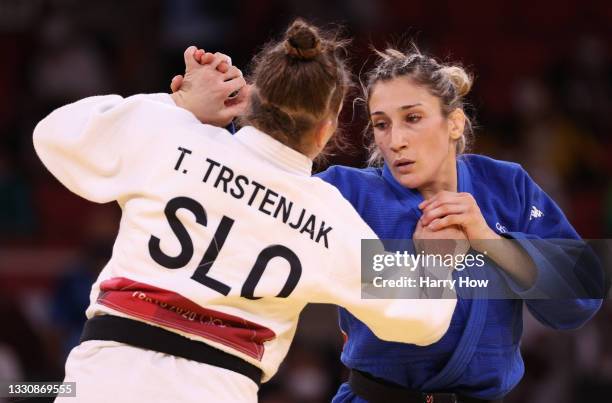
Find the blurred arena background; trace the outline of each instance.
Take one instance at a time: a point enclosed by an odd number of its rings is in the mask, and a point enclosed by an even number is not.
[[[300,1],[94,0],[0,0],[0,380],[62,380],[65,355],[78,340],[91,284],[107,258],[118,226],[119,208],[115,205],[94,205],[68,192],[44,169],[34,153],[30,137],[36,123],[56,107],[95,94],[118,93],[125,96],[140,92],[167,92],[171,76],[183,72],[182,52],[190,44],[231,55],[235,65],[245,69],[251,57],[272,34],[278,34],[297,15],[321,24],[341,22],[354,40],[350,50],[355,73],[367,64],[370,42],[381,48],[388,41],[415,39],[424,52],[462,62],[477,74],[471,100],[479,126],[473,151],[522,163],[539,184],[560,204],[572,223],[584,238],[612,237],[612,4],[608,1],[455,1],[449,2],[385,0]],[[594,320],[578,331],[553,333],[526,315],[523,348],[527,374],[507,402],[612,402],[612,380],[612,307],[607,302]],[[261,402],[327,403],[346,374],[338,358],[342,344],[333,307],[315,305],[304,312],[293,348],[275,379],[260,390]],[[359,147],[363,121],[353,115],[349,102],[343,113],[346,132]],[[329,162],[363,166],[364,152],[336,156]]]

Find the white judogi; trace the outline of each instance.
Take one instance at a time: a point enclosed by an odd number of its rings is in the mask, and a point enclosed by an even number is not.
[[[149,350],[142,349],[116,342],[91,340],[82,343],[71,351],[65,366],[66,374],[64,382],[75,382],[76,397],[56,398],[55,403],[108,403],[161,402],[182,403],[199,402],[256,403],[257,399],[258,386],[250,379],[236,372],[202,363]]]
[[[294,335],[300,310],[309,302],[331,303],[345,307],[382,339],[424,345],[435,342],[447,331],[456,300],[361,300],[360,267],[360,241],[377,237],[335,188],[311,175],[311,160],[254,128],[245,127],[232,136],[222,129],[200,123],[193,114],[175,105],[168,93],[125,98],[115,95],[93,97],[59,108],[38,124],[34,132],[34,146],[43,163],[68,189],[89,200],[101,203],[117,201],[124,212],[111,258],[93,286],[87,317],[104,314],[126,317],[154,325],[215,347],[262,368],[265,382],[278,370]],[[118,367],[111,372],[119,377],[130,367]]]

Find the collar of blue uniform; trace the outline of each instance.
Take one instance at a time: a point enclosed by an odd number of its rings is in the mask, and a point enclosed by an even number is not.
[[[234,137],[243,144],[254,152],[261,156],[266,160],[284,170],[294,174],[310,176],[312,171],[312,160],[300,153],[285,145],[263,132],[251,126],[245,126],[236,132]]]
[[[473,189],[470,175],[468,171],[467,162],[466,158],[463,154],[457,157],[456,167],[457,165],[458,187],[458,192],[464,192],[473,194]]]
[[[404,186],[397,181],[388,167],[386,162],[383,167],[382,175],[384,179],[393,189],[398,196],[407,201],[414,202],[417,206],[423,199],[422,195],[415,189],[408,188]]]

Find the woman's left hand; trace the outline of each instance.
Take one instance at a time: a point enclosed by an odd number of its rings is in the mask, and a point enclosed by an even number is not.
[[[467,238],[471,241],[487,239],[499,239],[500,237],[487,224],[473,196],[469,193],[461,193],[446,191],[442,191],[431,198],[422,202],[419,206],[423,213],[421,220],[423,226],[433,231],[435,231],[455,225],[461,227]]]
[[[533,261],[527,253],[515,242],[503,238],[494,232],[487,224],[472,194],[443,191],[418,205],[423,213],[421,220],[424,227],[428,228],[434,232],[454,225],[461,227],[474,250],[487,254],[496,264],[523,287],[527,289],[533,286],[537,277],[537,270]],[[496,239],[503,241],[491,242],[486,241]]]

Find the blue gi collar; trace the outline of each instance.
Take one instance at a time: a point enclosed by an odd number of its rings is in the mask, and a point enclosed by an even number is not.
[[[421,194],[415,189],[411,189],[404,186],[397,181],[386,164],[384,164],[382,175],[385,181],[391,186],[395,193],[400,199],[403,203],[404,201],[408,204],[413,204],[418,205],[424,200]]]
[[[386,164],[384,164],[382,174],[385,181],[390,185],[394,192],[402,202],[411,207],[418,206],[424,199],[422,195],[415,189],[411,189],[404,186],[397,181]],[[461,192],[473,193],[473,189],[471,180],[465,160],[463,156],[459,156],[456,162],[458,186],[458,191]],[[418,215],[420,218],[420,211]]]
[[[464,156],[458,156],[456,164],[457,169],[458,189],[459,192],[464,192],[473,194],[473,188],[472,184],[471,177],[468,170],[467,163]]]

